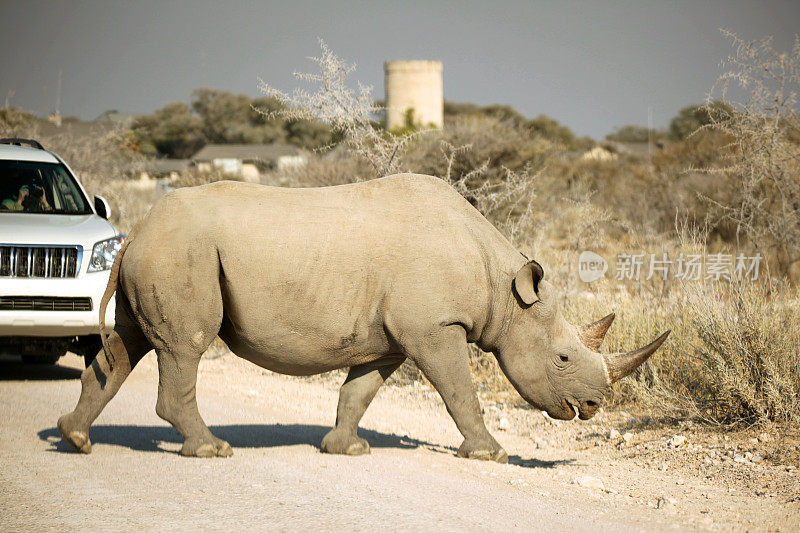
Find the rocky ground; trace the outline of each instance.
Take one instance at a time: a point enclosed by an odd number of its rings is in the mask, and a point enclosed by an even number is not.
[[[70,452],[61,442],[54,427],[57,416],[73,408],[80,390],[78,357],[66,356],[57,367],[26,367],[8,356],[0,361],[0,520],[4,530],[79,529],[273,529],[504,530],[705,530],[792,531],[800,528],[800,476],[796,467],[798,437],[760,429],[724,434],[691,424],[675,425],[619,411],[601,413],[590,421],[555,422],[536,410],[510,406],[513,400],[482,398],[487,425],[511,456],[509,465],[462,460],[453,455],[461,439],[437,394],[421,382],[383,387],[364,418],[361,433],[372,445],[372,455],[352,458],[322,454],[317,446],[334,421],[337,391],[344,374],[336,373],[305,379],[277,376],[232,356],[217,353],[201,362],[198,394],[201,411],[214,433],[232,444],[235,456],[229,459],[189,459],[178,456],[181,437],[154,413],[158,369],[152,353],[142,362],[92,428],[93,453],[87,457]]]

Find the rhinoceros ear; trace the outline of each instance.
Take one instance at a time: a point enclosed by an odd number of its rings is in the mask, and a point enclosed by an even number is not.
[[[514,279],[513,285],[513,289],[522,302],[527,305],[531,305],[539,300],[538,293],[538,286],[544,275],[543,267],[535,261],[531,260],[518,271]]]

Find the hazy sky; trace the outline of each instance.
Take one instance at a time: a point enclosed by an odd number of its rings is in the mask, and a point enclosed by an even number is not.
[[[681,106],[702,101],[720,72],[720,63],[733,49],[718,30],[724,27],[749,40],[773,34],[780,49],[788,49],[800,27],[800,6],[797,1],[636,2],[432,1],[400,1],[248,2],[128,1],[41,2],[28,0],[0,0],[0,102],[12,90],[11,104],[43,115],[55,108],[59,68],[63,71],[60,112],[90,120],[109,108],[138,113],[151,112],[170,101],[187,100],[194,87],[207,86],[256,96],[258,76],[283,89],[295,88],[292,71],[312,68],[306,57],[318,54],[317,37],[322,37],[336,54],[358,65],[355,78],[373,86],[376,98],[383,98],[383,61],[393,59],[438,59],[443,61],[445,98],[451,101],[510,104],[529,117],[544,113],[570,126],[577,133],[601,137],[620,124],[647,124],[648,107],[652,107],[655,127],[665,126]]]

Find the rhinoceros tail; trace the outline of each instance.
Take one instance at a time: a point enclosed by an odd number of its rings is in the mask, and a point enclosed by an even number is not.
[[[133,231],[130,236],[125,240],[116,256],[110,272],[109,280],[106,288],[101,300],[99,308],[100,315],[99,317],[100,333],[103,349],[110,367],[113,368],[114,360],[113,352],[109,349],[108,338],[105,329],[105,316],[108,303],[118,287],[119,271],[123,256],[128,246],[133,239]]]

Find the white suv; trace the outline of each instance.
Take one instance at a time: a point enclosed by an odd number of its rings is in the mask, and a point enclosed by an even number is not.
[[[100,349],[99,303],[108,281],[110,267],[125,237],[107,220],[110,210],[105,199],[96,195],[92,203],[71,170],[59,156],[46,150],[36,141],[25,139],[0,139],[0,353],[21,354],[25,362],[53,363],[68,351],[84,356],[87,366]],[[114,299],[107,308],[105,322],[108,329],[114,326]]]

